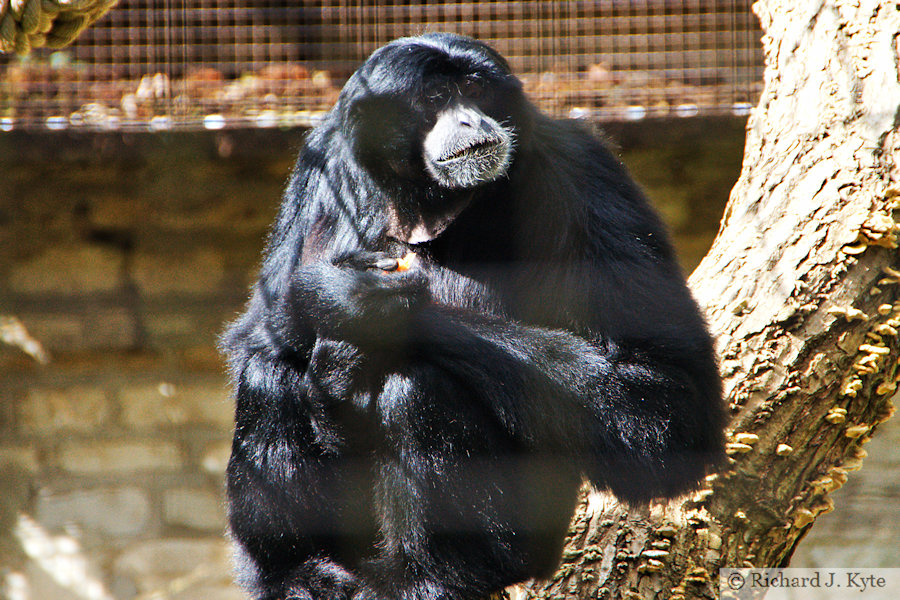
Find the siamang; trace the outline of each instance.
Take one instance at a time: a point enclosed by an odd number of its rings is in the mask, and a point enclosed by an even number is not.
[[[448,33],[395,40],[375,52],[346,83],[334,107],[308,135],[290,179],[248,307],[223,336],[237,398],[235,436],[227,472],[229,516],[239,580],[259,600],[465,600],[483,598],[513,583],[550,574],[556,566],[582,478],[630,503],[673,497],[691,489],[722,456],[724,411],[711,338],[681,274],[664,228],[642,193],[613,154],[579,123],[550,119],[530,104],[504,58],[484,43]]]

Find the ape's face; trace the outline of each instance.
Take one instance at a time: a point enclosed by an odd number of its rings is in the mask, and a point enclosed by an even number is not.
[[[360,163],[377,178],[393,186],[402,186],[404,181],[458,191],[468,190],[503,177],[511,164],[517,132],[517,115],[525,104],[520,84],[510,73],[503,59],[482,44],[454,36],[439,35],[395,42],[381,49],[351,78],[343,92],[342,105],[349,124],[350,138]]]
[[[434,117],[434,125],[428,130],[423,142],[423,157],[425,166],[429,173],[439,185],[449,188],[468,188],[492,181],[505,174],[510,162],[515,130],[505,128],[480,108],[477,101],[484,95],[484,84],[476,78],[471,76],[460,82],[453,81],[438,92],[443,104]]]

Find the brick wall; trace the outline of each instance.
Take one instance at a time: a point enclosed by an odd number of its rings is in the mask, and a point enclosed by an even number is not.
[[[13,573],[9,595],[24,587],[32,599],[161,597],[166,598],[240,598],[231,584],[224,535],[223,475],[229,447],[233,405],[214,344],[224,322],[239,310],[251,281],[265,232],[274,213],[299,135],[173,135],[162,137],[32,137],[4,134],[0,142],[0,314],[16,314],[51,353],[51,364],[42,366],[15,349],[0,346],[0,568]]]

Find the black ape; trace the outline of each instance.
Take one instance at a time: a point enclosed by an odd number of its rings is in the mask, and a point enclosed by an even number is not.
[[[662,225],[624,169],[605,147],[576,124],[544,117],[527,101],[504,59],[482,43],[453,35],[439,34],[399,40],[380,49],[350,78],[333,110],[308,136],[287,189],[249,307],[224,338],[237,392],[236,432],[227,476],[231,526],[244,585],[259,599],[399,600],[476,599],[522,579],[549,574],[556,564],[582,476],[631,502],[676,495],[693,487],[721,454],[723,414],[711,340],[679,271]],[[418,258],[410,269],[400,268],[397,258],[412,250]]]

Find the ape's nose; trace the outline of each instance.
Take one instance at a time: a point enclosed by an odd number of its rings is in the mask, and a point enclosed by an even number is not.
[[[460,107],[458,114],[458,123],[460,127],[476,128],[483,131],[487,130],[490,126],[483,117],[482,113],[476,109],[465,107]]]

